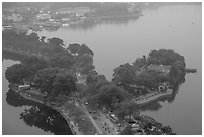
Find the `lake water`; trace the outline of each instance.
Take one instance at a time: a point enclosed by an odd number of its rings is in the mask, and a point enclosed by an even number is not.
[[[180,87],[173,102],[160,103],[161,107],[157,110],[148,110],[142,113],[151,116],[160,122],[166,125],[170,125],[177,134],[202,134],[202,5],[172,5],[170,6],[162,6],[156,9],[147,9],[143,11],[143,16],[136,20],[127,22],[117,23],[109,23],[96,25],[88,28],[62,28],[54,32],[43,31],[38,33],[39,35],[49,37],[58,37],[64,40],[66,44],[73,43],[87,44],[94,52],[94,62],[97,72],[105,75],[109,81],[112,77],[114,67],[115,68],[121,64],[134,62],[137,57],[142,57],[142,55],[147,55],[153,49],[161,49],[159,48],[172,49],[185,57],[186,64],[188,68],[197,68],[197,74],[188,74],[186,77],[186,81]]]
[[[147,115],[166,125],[170,125],[176,134],[202,134],[202,6],[184,5],[177,6],[163,6],[157,9],[148,9],[143,11],[143,16],[136,20],[127,22],[115,23],[99,24],[92,27],[84,28],[61,28],[54,32],[43,31],[37,33],[42,36],[62,38],[67,44],[76,42],[77,43],[85,43],[94,51],[94,62],[97,72],[105,75],[109,81],[112,77],[113,69],[124,63],[132,63],[138,57],[142,57],[142,55],[147,55],[153,49],[161,49],[159,48],[173,49],[178,53],[184,56],[188,68],[197,68],[197,73],[193,74],[188,74],[186,77],[186,81],[180,86],[175,98],[172,102],[168,102],[160,103],[161,107],[158,109],[153,109],[144,111],[143,114]],[[3,114],[2,112],[3,134],[55,134],[46,128],[48,126],[39,126],[43,124],[34,124],[36,119],[35,117],[31,117],[34,121],[28,121],[28,117],[23,116],[23,120],[19,119],[21,113],[28,109],[32,112],[30,108],[31,105],[25,105],[15,106],[16,102],[12,99],[16,99],[16,95],[8,90],[8,83],[4,76],[4,73],[7,67],[17,62],[10,60],[3,60],[3,78],[2,83],[3,87],[2,104]],[[50,110],[38,106],[42,111],[45,110],[45,116]],[[40,113],[38,119],[43,119],[44,115]]]

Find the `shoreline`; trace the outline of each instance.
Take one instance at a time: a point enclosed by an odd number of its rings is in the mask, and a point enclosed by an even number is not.
[[[141,97],[134,99],[133,100],[134,103],[138,105],[142,105],[150,103],[159,99],[160,98],[170,95],[173,93],[172,89],[170,90],[171,89],[167,90],[167,91],[163,93],[160,93],[153,95],[150,96],[148,93],[145,97],[142,98],[148,98],[146,99],[142,99]],[[140,98],[141,98],[141,100],[137,100]]]
[[[44,105],[53,109],[59,113],[60,113],[60,114],[66,121],[69,126],[70,129],[73,135],[82,135],[84,134],[79,131],[77,126],[75,126],[74,121],[73,121],[64,114],[61,109],[50,105],[49,105],[41,100],[37,100],[37,99],[26,96],[26,92],[24,93],[22,93],[17,90],[13,88],[9,88],[12,90],[17,93],[22,97],[28,100],[36,102]]]

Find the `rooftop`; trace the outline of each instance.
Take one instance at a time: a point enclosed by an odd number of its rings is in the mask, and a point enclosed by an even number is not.
[[[150,64],[148,67],[148,71],[153,71],[162,73],[167,74],[170,72],[171,66],[164,65],[160,65]]]

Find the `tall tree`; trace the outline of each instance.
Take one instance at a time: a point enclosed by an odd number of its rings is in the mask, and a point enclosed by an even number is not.
[[[72,73],[69,71],[64,70],[60,72],[56,75],[56,76],[55,80],[53,84],[53,89],[54,95],[60,95],[58,94],[67,95],[65,96],[70,95],[71,92],[75,92],[76,90],[76,78],[74,78],[73,73]]]
[[[74,43],[72,44],[70,44],[67,49],[71,52],[69,53],[76,55],[79,49],[80,45],[81,44]]]
[[[135,70],[134,72],[133,66],[128,63],[127,63],[123,65],[121,65],[113,70],[114,71],[112,81],[113,82],[120,85],[121,84],[130,84],[134,82],[135,74]]]
[[[42,92],[49,94],[50,94],[53,88],[53,84],[55,80],[56,74],[58,73],[59,69],[57,68],[46,68],[37,72],[34,78],[34,82],[38,88],[40,88]]]
[[[5,76],[7,80],[11,83],[16,83],[23,84],[23,80],[25,77],[22,64],[16,64],[12,66],[7,68],[6,71]]]
[[[58,46],[64,46],[65,45],[63,40],[59,38],[54,38],[56,37],[48,39],[48,42]]]
[[[114,109],[121,103],[127,99],[129,98],[129,94],[128,91],[125,90],[121,88],[114,85],[105,85],[101,87],[98,94],[96,95],[96,99],[99,106],[100,108],[105,107],[105,108],[113,110]]]

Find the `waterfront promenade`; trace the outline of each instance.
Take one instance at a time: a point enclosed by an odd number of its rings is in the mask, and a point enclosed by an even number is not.
[[[73,135],[83,135],[83,133],[81,133],[78,129],[78,127],[73,123],[75,122],[71,120],[66,113],[66,112],[57,107],[53,106],[50,105],[44,102],[42,98],[38,97],[32,97],[34,96],[30,93],[24,92],[26,91],[22,92],[24,91],[19,91],[13,87],[11,85],[11,89],[15,92],[19,94],[20,96],[24,98],[35,102],[40,103],[52,108],[53,109],[60,113],[61,115],[66,121],[69,126],[71,131]]]
[[[155,100],[165,96],[171,95],[173,91],[171,90],[173,89],[168,89],[167,91],[163,92],[157,92],[159,91],[151,93],[141,97],[141,96],[137,98],[133,99],[133,103],[140,105],[152,102],[152,101],[156,101]]]

